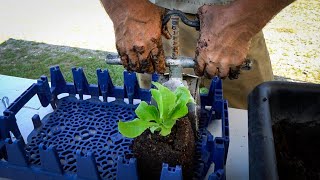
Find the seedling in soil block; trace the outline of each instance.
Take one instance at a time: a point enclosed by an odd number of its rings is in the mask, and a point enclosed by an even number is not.
[[[140,179],[159,179],[163,163],[169,164],[169,166],[174,167],[177,165],[181,166],[184,179],[191,179],[194,173],[192,173],[195,148],[195,139],[190,120],[186,116],[188,113],[187,103],[195,103],[189,91],[186,87],[179,87],[173,92],[167,88],[156,82],[152,83],[158,88],[151,90],[152,97],[156,102],[158,106],[149,105],[145,102],[141,102],[135,111],[138,118],[131,121],[125,122],[119,121],[118,128],[121,134],[130,138],[135,138],[132,147],[134,155],[137,159]]]
[[[160,132],[160,135],[165,136],[169,135],[173,127],[178,119],[183,117],[187,115],[188,111],[187,104],[194,101],[189,91],[186,87],[179,87],[173,92],[164,86],[157,82],[152,82],[158,89],[151,89],[152,98],[156,101],[157,107],[153,105],[148,105],[146,102],[142,101],[137,108],[135,112],[138,118],[127,122],[119,121],[118,128],[121,134],[126,137],[130,138],[134,138],[142,134],[145,130],[149,129],[152,133],[156,132]]]

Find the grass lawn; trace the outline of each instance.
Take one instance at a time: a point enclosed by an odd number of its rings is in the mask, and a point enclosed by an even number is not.
[[[67,81],[73,81],[72,78],[71,67],[82,67],[90,84],[97,84],[96,71],[97,68],[108,69],[113,81],[114,85],[122,85],[123,79],[122,73],[124,69],[122,66],[111,66],[106,64],[104,60],[108,52],[63,46],[59,46],[29,41],[10,39],[0,45],[0,74],[15,76],[34,79],[38,79],[41,75],[45,75],[50,78],[49,70],[50,66],[59,65]]]

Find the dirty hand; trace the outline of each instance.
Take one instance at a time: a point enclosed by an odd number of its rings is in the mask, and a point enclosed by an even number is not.
[[[131,71],[153,73],[153,72],[164,73],[165,71],[165,58],[162,46],[161,35],[164,34],[168,39],[170,35],[167,30],[162,28],[162,18],[165,12],[165,10],[151,3],[147,0],[117,0],[109,3],[116,3],[118,4],[111,9],[106,9],[114,24],[116,40],[116,46],[123,65],[127,70]]]
[[[246,22],[243,22],[244,19],[237,13],[237,7],[235,7],[233,3],[230,5],[205,5],[200,8],[198,12],[201,24],[200,33],[200,37],[198,41],[196,52],[196,64],[195,71],[198,76],[202,76],[204,75],[210,78],[217,75],[223,78],[228,76],[229,72],[240,67],[244,61],[248,51],[251,38],[256,34],[248,28]]]

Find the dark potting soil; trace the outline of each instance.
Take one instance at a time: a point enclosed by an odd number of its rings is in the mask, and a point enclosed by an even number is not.
[[[279,179],[304,180],[320,180],[320,119],[317,118],[310,121],[297,123],[292,122],[292,119],[286,119],[279,121],[273,125],[273,130],[276,153],[277,160],[277,164]]]
[[[139,175],[140,179],[145,179],[150,180],[155,179],[159,180],[161,172],[163,162],[169,164],[169,166],[174,167],[177,165],[181,165],[184,179],[192,179],[193,171],[193,160],[195,149],[195,141],[194,136],[191,125],[189,119],[185,117],[177,121],[176,125],[173,128],[171,134],[165,137],[160,135],[157,133],[153,134],[148,130],[134,140],[133,145],[133,149],[134,155],[138,161],[138,165]]]

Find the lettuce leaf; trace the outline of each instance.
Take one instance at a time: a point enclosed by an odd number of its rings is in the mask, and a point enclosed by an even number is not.
[[[178,119],[185,116],[188,112],[188,108],[187,105],[189,102],[193,102],[193,99],[189,91],[186,87],[178,87],[174,92],[177,98],[175,103],[175,107],[170,111],[169,115],[169,119]]]
[[[135,111],[135,112],[139,119],[140,119],[148,121],[155,120],[157,123],[159,120],[159,113],[156,107],[152,105],[148,105],[146,102],[142,101],[139,105]]]
[[[160,83],[156,82],[151,83],[157,87],[157,91],[156,89],[152,89],[151,92],[152,96],[157,103],[158,108],[160,116],[160,119],[165,120],[163,119],[167,119],[169,114],[171,110],[175,105],[176,95],[171,91],[167,88],[163,86]]]
[[[118,129],[120,133],[126,137],[130,138],[134,138],[140,135],[147,129],[151,126],[155,125],[156,123],[145,121],[141,119],[135,118],[137,119],[135,119],[131,121],[124,122],[120,121],[118,123]]]

